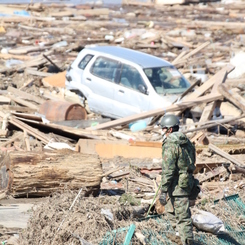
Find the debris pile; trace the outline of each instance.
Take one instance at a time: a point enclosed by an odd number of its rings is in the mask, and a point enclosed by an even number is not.
[[[161,130],[156,124],[166,112],[174,113],[181,117],[181,129],[196,146],[197,154],[195,177],[199,179],[202,191],[192,209],[193,215],[198,209],[212,213],[221,219],[229,233],[222,237],[196,230],[194,235],[200,243],[209,244],[221,241],[229,241],[237,244],[245,237],[241,233],[244,228],[245,201],[244,192],[245,185],[244,140],[244,101],[245,81],[242,64],[244,64],[244,3],[229,4],[213,3],[165,6],[130,2],[121,6],[111,6],[107,8],[102,6],[53,4],[8,5],[1,8],[0,37],[0,77],[1,81],[0,100],[0,147],[2,154],[0,166],[0,199],[27,197],[47,197],[32,210],[33,214],[26,229],[22,231],[19,240],[20,244],[95,244],[124,243],[126,235],[135,244],[179,244],[179,238],[171,228],[164,215],[149,219],[145,216],[153,199],[160,181],[161,165]],[[170,61],[190,80],[192,86],[171,106],[118,119],[112,120],[90,112],[86,105],[82,104],[78,95],[65,89],[65,77],[66,71],[81,49],[89,44],[106,45],[117,45],[145,52]],[[132,131],[129,126],[141,119],[152,117],[152,122],[140,131]],[[0,240],[7,239],[10,245],[10,237],[16,230],[8,231],[0,227]],[[150,213],[152,217],[157,213],[154,208]]]

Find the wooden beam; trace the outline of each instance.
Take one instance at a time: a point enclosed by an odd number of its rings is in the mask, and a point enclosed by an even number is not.
[[[37,71],[33,69],[29,68],[27,68],[26,70],[25,68],[25,73],[35,76],[44,77],[46,77],[54,75],[53,73],[43,72]]]
[[[233,65],[229,64],[223,68],[202,85],[198,88],[194,90],[191,94],[184,97],[182,101],[184,102],[191,101],[201,96],[209,89],[214,85],[217,80],[223,80],[226,73],[228,74],[236,68]]]
[[[135,115],[130,116],[123,118],[118,119],[111,122],[104,123],[93,127],[86,128],[87,130],[91,130],[106,129],[125,124],[141,119],[142,119],[158,115],[162,115],[168,112],[170,112],[182,110],[196,105],[199,103],[209,102],[215,100],[221,100],[222,96],[219,94],[215,94],[213,95],[206,95],[201,97],[194,100],[190,100],[183,102],[177,103],[168,107],[153,110]]]
[[[41,104],[45,102],[47,100],[38,97],[29,93],[19,90],[21,89],[17,89],[13,87],[11,87],[9,86],[7,90],[17,97],[19,98],[23,98],[29,100],[31,100],[39,104]],[[34,80],[30,80],[31,82]]]
[[[31,79],[30,80],[23,84],[19,89],[20,90],[21,90],[26,87],[33,83],[34,81],[35,80]],[[25,71],[26,71],[26,70],[25,69]]]
[[[228,100],[232,103],[243,112],[245,112],[245,99],[240,95],[236,92],[237,93],[232,92],[232,90],[229,90],[225,85],[221,84],[222,85],[219,85],[218,89],[221,94]]]
[[[52,137],[48,136],[50,135],[45,134],[34,128],[33,128],[19,120],[12,116],[11,118],[10,116],[9,123],[10,123],[23,130],[24,131],[26,130],[27,133],[42,141],[43,143],[47,144],[51,141]]]
[[[219,155],[227,159],[238,166],[239,167],[245,167],[245,164],[242,162],[238,160],[234,157],[225,152],[218,147],[212,144],[209,144],[209,149],[210,149]]]
[[[8,95],[9,98],[18,104],[20,104],[32,109],[35,109],[33,110],[38,111],[39,109],[40,108],[36,105],[30,102],[24,100],[20,98],[14,97],[16,96]]]
[[[31,150],[30,145],[29,137],[25,129],[24,132],[24,137],[27,151],[30,151]]]
[[[175,65],[185,62],[186,60],[187,59],[197,53],[201,50],[208,46],[210,44],[209,40],[208,42],[206,42],[202,44],[195,49],[190,52],[182,57],[183,58],[178,59],[177,61],[173,61],[174,66]]]
[[[74,136],[76,138],[81,138],[96,139],[100,139],[100,136],[105,137],[109,136],[108,135],[108,131],[101,130],[91,131],[90,132],[85,129],[69,127],[70,126],[64,126],[53,123],[45,123],[38,121],[31,120],[23,118],[18,118],[22,121],[33,125],[37,125],[38,127],[47,129],[51,132],[58,132],[56,133],[60,135],[65,134],[70,134],[70,137]]]
[[[188,129],[181,131],[184,133],[192,132],[205,129],[216,126],[218,125],[227,123],[238,120],[245,117],[245,114],[242,115],[237,117],[224,119],[216,120],[212,120],[204,122],[201,123],[199,127]],[[193,124],[189,125],[190,127],[194,125],[195,125],[197,124]]]
[[[212,179],[212,178],[221,174],[227,171],[226,168],[222,167],[224,166],[219,166],[221,167],[218,167],[213,170],[206,173],[200,174],[199,174],[196,176],[199,181],[201,184],[206,181]]]
[[[208,102],[204,109],[200,119],[199,122],[200,123],[210,120],[212,116],[213,112],[215,108],[218,104],[218,101]],[[216,82],[215,82],[211,91],[211,95],[212,93],[216,93],[218,90],[218,86],[223,83],[224,83],[227,77],[227,71],[224,71],[222,79],[222,74],[219,80],[218,78]]]
[[[11,138],[4,142],[0,144],[0,147],[4,147],[12,143],[18,139],[23,137],[23,133],[21,132],[19,132],[16,134]]]
[[[2,107],[4,110],[15,111],[21,112],[34,113],[36,112],[36,109],[32,109],[27,107],[21,106],[15,106],[7,105],[3,105]]]

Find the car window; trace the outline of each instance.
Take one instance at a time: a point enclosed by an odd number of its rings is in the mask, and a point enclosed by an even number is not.
[[[112,82],[115,82],[116,75],[118,66],[119,66],[119,62],[114,60],[103,57],[98,57],[93,64],[90,70],[91,74],[95,75],[96,76]]]
[[[173,66],[168,66],[166,67],[162,67],[148,68],[144,69],[144,71],[150,82],[157,93],[161,95],[164,94],[183,93],[186,89],[190,87],[190,84],[178,70]]]
[[[135,90],[140,91],[139,89],[139,85],[141,84],[145,86],[145,84],[142,77],[137,69],[129,65],[123,63],[121,71],[120,83],[121,85]]]
[[[94,56],[89,54],[87,55],[82,59],[78,65],[79,68],[84,70],[87,65],[92,58]]]

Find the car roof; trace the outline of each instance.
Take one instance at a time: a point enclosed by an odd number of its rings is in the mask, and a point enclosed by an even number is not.
[[[172,64],[163,59],[154,56],[149,54],[134,50],[117,46],[86,46],[86,49],[88,49],[107,54],[117,57],[121,58],[128,61],[133,62],[139,65],[143,68],[148,68],[157,67],[168,66],[172,65]]]

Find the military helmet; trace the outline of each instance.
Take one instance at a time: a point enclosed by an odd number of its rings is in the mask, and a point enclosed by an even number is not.
[[[166,114],[168,115],[164,115],[162,118],[160,125],[163,128],[170,128],[176,126],[180,124],[178,117],[172,114]]]

